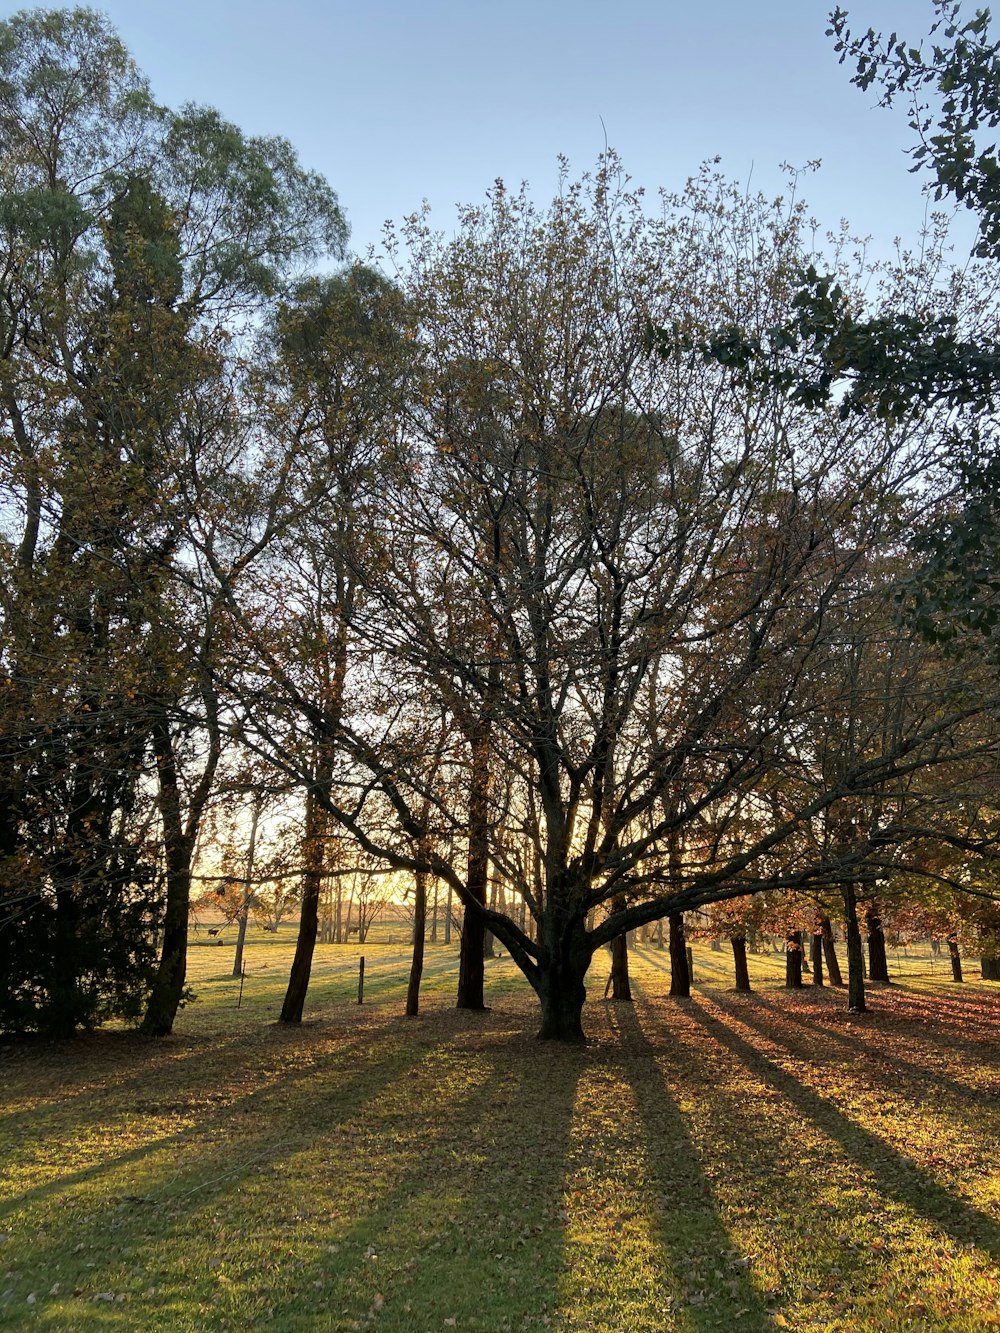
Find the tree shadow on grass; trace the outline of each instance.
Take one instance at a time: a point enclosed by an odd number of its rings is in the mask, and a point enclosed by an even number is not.
[[[338,1126],[356,1116],[386,1088],[399,1084],[442,1040],[430,1029],[413,1041],[398,1030],[373,1043],[370,1033],[324,1054],[316,1049],[314,1033],[307,1034],[314,1057],[309,1063],[221,1105],[206,1104],[198,1120],[177,1132],[160,1134],[122,1152],[107,1146],[102,1159],[82,1168],[63,1172],[5,1202],[0,1214],[10,1242],[4,1246],[4,1261],[21,1275],[27,1290],[48,1290],[55,1267],[61,1264],[60,1283],[64,1291],[77,1286],[89,1293],[111,1285],[108,1270],[117,1270],[117,1248],[126,1234],[138,1254],[145,1237],[158,1246],[184,1230],[188,1216],[266,1175],[281,1177],[288,1159],[321,1132],[329,1135],[335,1152],[347,1149],[349,1139],[337,1139]],[[305,1033],[276,1033],[277,1047],[292,1055],[302,1050]],[[183,1092],[168,1085],[155,1089],[159,1099]],[[108,1139],[114,1143],[113,1115],[108,1114]],[[76,1327],[71,1316],[56,1327]],[[47,1142],[42,1148],[50,1161],[53,1146]],[[72,1156],[73,1144],[66,1142],[67,1156]],[[41,1301],[35,1314],[44,1314]]]
[[[741,1016],[770,1040],[782,1045],[793,1058],[823,1061],[828,1055],[831,1044],[840,1050],[858,1075],[885,1090],[885,1077],[904,1070],[908,1078],[939,1096],[943,1091],[950,1099],[995,1110],[998,1099],[994,1091],[965,1082],[947,1073],[937,1065],[930,1067],[899,1055],[897,1040],[891,1053],[858,1039],[858,1026],[870,1036],[880,1036],[882,1029],[868,1029],[863,1020],[849,1032],[841,1024],[823,1021],[827,1016],[822,1010],[809,1012],[799,1008],[777,1004],[769,997],[759,996],[760,1002],[752,1016],[744,1012]],[[792,1026],[798,1035],[797,1039],[791,1039],[781,1025]],[[977,1057],[982,1058],[981,1051],[975,1051]]]
[[[241,1328],[274,1319],[282,1328],[349,1327],[390,1301],[401,1322],[381,1320],[383,1327],[425,1330],[459,1310],[467,1316],[503,1295],[527,1317],[553,1310],[564,1233],[556,1209],[575,1084],[574,1055],[554,1060],[527,1038],[513,1057],[508,1040],[489,1042],[490,1017],[447,1014],[420,1025],[392,1022],[364,1053],[373,1062],[348,1083],[330,1077],[322,1062],[208,1117],[201,1137],[187,1144],[169,1143],[177,1162],[158,1160],[136,1179],[137,1197],[121,1199],[116,1187],[120,1173],[162,1142],[85,1173],[91,1181],[107,1172],[113,1197],[87,1201],[88,1217],[65,1216],[83,1246],[75,1265],[68,1268],[54,1200],[32,1241],[15,1234],[9,1247],[25,1291],[44,1291],[60,1258],[63,1290],[78,1287],[82,1295],[39,1300],[33,1313],[54,1328],[85,1326],[98,1291],[122,1291],[127,1297],[125,1327],[216,1327],[222,1318]],[[512,1252],[529,1247],[532,1284],[508,1291]],[[523,1115],[537,1121],[526,1161]],[[512,1199],[504,1165],[525,1196]],[[506,1221],[497,1224],[498,1198],[504,1200]],[[62,1179],[44,1192],[67,1187]]]
[[[626,1072],[633,1091],[641,1129],[643,1146],[658,1204],[655,1228],[656,1238],[671,1272],[674,1319],[678,1330],[739,1330],[744,1333],[775,1327],[762,1295],[746,1271],[746,1262],[735,1250],[731,1236],[714,1201],[711,1184],[701,1168],[699,1150],[691,1138],[684,1117],[665,1082],[652,1045],[632,1005],[615,1005],[614,1018],[628,1055]]]
[[[974,1243],[996,1264],[1000,1263],[1000,1227],[988,1216],[956,1195],[902,1154],[843,1114],[831,1101],[812,1090],[734,1030],[731,1024],[709,1012],[705,999],[697,999],[690,1013],[715,1040],[732,1052],[758,1078],[781,1094],[800,1114],[813,1122],[873,1177],[884,1198],[896,1200],[961,1244]]]

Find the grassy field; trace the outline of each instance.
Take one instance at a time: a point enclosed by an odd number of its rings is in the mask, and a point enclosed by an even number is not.
[[[652,947],[633,953],[634,1006],[602,1002],[607,959],[594,963],[585,1018],[590,1044],[573,1050],[535,1042],[535,1002],[506,959],[488,963],[488,1013],[453,1010],[455,950],[429,949],[422,1017],[401,1018],[408,958],[401,945],[366,944],[366,1005],[356,1005],[358,946],[319,949],[306,1024],[290,1031],[276,1025],[294,933],[252,937],[241,1001],[230,949],[196,937],[191,958],[196,1001],[181,1012],[174,1037],[157,1043],[109,1030],[69,1045],[27,1043],[0,1047],[0,1328],[61,1330],[305,1330],[566,1329],[626,1333],[722,1330],[1000,1330],[1000,985],[949,983],[947,964],[921,954],[890,959],[896,985],[873,991],[870,1016],[848,1016],[842,991],[783,992],[780,955],[753,957],[754,995],[733,994],[728,955],[697,946],[693,999],[669,1001],[666,955]]]

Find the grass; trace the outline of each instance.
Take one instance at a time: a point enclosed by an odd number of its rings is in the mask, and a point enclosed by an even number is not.
[[[356,1005],[358,946],[320,948],[304,1026],[277,1027],[293,934],[252,937],[240,1006],[230,947],[193,943],[191,975],[197,995],[165,1042],[109,1030],[70,1044],[23,1043],[0,1048],[0,1328],[60,1330],[300,1330],[567,1329],[605,1333],[729,1330],[946,1330],[963,1333],[1000,1328],[1000,986],[947,983],[947,964],[919,954],[894,960],[895,986],[876,990],[870,1016],[847,1015],[842,991],[783,992],[780,955],[753,957],[754,995],[732,993],[728,957],[696,945],[694,997],[670,1002],[665,954],[651,947],[633,953],[634,1006],[601,1002],[607,961],[595,963],[585,1021],[592,1040],[581,1050],[537,1044],[535,1002],[506,959],[488,963],[488,1013],[455,1012],[456,951],[429,949],[422,1018],[402,1019],[407,953],[400,945],[366,944],[366,1005]]]

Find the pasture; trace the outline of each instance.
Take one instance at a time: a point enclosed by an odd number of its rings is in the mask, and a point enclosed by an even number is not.
[[[305,1024],[296,1030],[276,1025],[295,933],[284,926],[277,936],[251,934],[242,997],[231,975],[232,949],[196,935],[190,958],[196,1000],[180,1013],[174,1036],[159,1042],[108,1029],[71,1044],[19,1043],[0,1047],[0,1328],[56,1330],[408,1330],[566,1329],[590,1333],[798,1330],[979,1333],[1000,1326],[1000,986],[975,980],[952,985],[945,958],[892,955],[893,986],[872,990],[870,1015],[847,1015],[842,991],[783,991],[780,954],[752,957],[753,995],[733,993],[729,956],[696,944],[692,1000],[670,1001],[666,954],[650,946],[632,952],[634,1006],[603,1002],[606,956],[590,972],[585,1049],[537,1043],[535,1000],[506,958],[487,962],[488,1012],[454,1011],[457,950],[429,946],[421,1017],[402,1018],[408,956],[402,944],[367,943],[365,1005],[356,1005],[358,946],[319,947]]]

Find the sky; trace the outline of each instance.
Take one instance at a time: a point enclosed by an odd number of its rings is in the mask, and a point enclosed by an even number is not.
[[[362,256],[379,243],[384,220],[398,221],[428,200],[433,224],[451,234],[458,203],[478,203],[497,176],[513,187],[526,179],[540,203],[557,189],[559,153],[568,156],[574,175],[592,167],[606,142],[619,152],[635,185],[678,190],[703,160],[720,155],[725,174],[770,196],[786,193],[782,162],[798,167],[820,158],[823,167],[797,187],[824,231],[846,218],[856,234],[871,237],[871,254],[890,257],[897,236],[914,243],[928,207],[904,150],[910,141],[904,112],[877,110],[875,91],[858,92],[825,34],[831,4],[818,0],[495,0],[287,0],[280,7],[271,0],[107,0],[98,4],[119,31],[161,101],[174,106],[187,101],[213,105],[250,134],[279,134],[292,141],[303,165],[323,173],[335,189],[352,229],[351,249]],[[932,0],[843,0],[857,29],[897,30],[914,45],[930,26]]]

